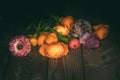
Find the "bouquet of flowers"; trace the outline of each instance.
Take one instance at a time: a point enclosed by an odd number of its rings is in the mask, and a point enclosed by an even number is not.
[[[26,36],[24,35],[16,36],[10,40],[9,45],[9,49],[14,56],[23,57],[30,53],[31,49],[31,47],[34,47],[39,46],[39,50],[40,55],[50,58],[58,58],[66,55],[69,53],[69,49],[76,49],[81,47],[82,46],[86,48],[87,49],[95,49],[99,47],[100,45],[100,41],[104,39],[107,35],[109,31],[109,26],[105,24],[100,24],[93,26],[91,26],[89,22],[83,19],[79,19],[75,21],[75,20],[72,16],[58,17],[52,16],[53,20],[49,20],[49,18],[47,21],[43,20],[43,21],[41,20],[39,24],[37,26],[33,25],[34,28],[35,26],[36,32],[33,34],[29,34]]]

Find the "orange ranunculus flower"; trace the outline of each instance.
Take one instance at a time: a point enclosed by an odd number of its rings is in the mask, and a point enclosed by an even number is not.
[[[54,27],[54,31],[55,30],[60,34],[64,36],[68,36],[69,35],[69,31],[66,27],[61,25],[58,25]]]
[[[38,38],[38,45],[41,46],[44,44],[45,39],[49,33],[47,32],[42,32]]]
[[[51,33],[46,37],[45,42],[45,43],[50,44],[57,43],[58,41],[57,35],[55,33]]]
[[[41,55],[51,58],[58,58],[68,54],[68,45],[60,42],[52,44],[45,44],[40,47],[39,52]]]
[[[74,18],[71,16],[68,16],[64,17],[60,19],[60,23],[65,26],[67,26],[68,30],[71,30],[73,28],[74,22]]]

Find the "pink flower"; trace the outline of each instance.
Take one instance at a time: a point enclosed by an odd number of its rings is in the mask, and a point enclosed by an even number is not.
[[[80,47],[81,45],[78,39],[72,39],[69,43],[69,47],[72,49],[76,49]]]
[[[9,49],[14,56],[22,57],[27,55],[31,50],[31,45],[28,38],[22,35],[18,36],[17,36],[11,39],[11,41],[9,43]]]

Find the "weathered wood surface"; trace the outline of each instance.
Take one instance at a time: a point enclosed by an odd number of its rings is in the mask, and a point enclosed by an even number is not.
[[[81,69],[82,66],[81,65],[80,52],[81,54],[80,49],[76,50],[70,50],[70,53],[68,55],[58,59],[50,59],[49,61],[48,76],[49,74],[48,79],[49,80],[82,80],[83,76],[82,75],[82,67]]]
[[[56,60],[50,60],[49,65],[48,73],[50,70],[50,73],[48,74],[50,78],[49,80],[119,80],[119,74],[120,68],[119,70],[120,64],[120,57],[119,46],[118,48],[116,40],[111,39],[111,36],[108,36],[108,39],[106,39],[103,41],[102,42],[100,48],[93,50],[88,50],[83,47],[81,49],[75,50],[70,50],[70,53],[66,56]],[[82,61],[82,57],[83,55],[83,64]],[[60,65],[61,63],[61,67]],[[82,53],[82,56],[81,55]],[[62,70],[59,70],[60,69]]]
[[[102,43],[100,48],[93,50],[88,50],[83,47],[80,48],[76,50],[71,50],[70,48],[70,51],[68,55],[57,59],[49,59],[40,55],[38,52],[38,47],[33,47],[31,52],[30,53],[30,54],[25,57],[21,58],[15,57],[13,56],[9,53],[9,59],[5,67],[4,72],[2,69],[1,71],[5,74],[0,75],[1,78],[0,79],[3,80],[119,80],[120,74],[120,68],[119,70],[120,64],[120,56],[119,47],[116,46],[116,42],[114,40],[110,41],[109,36],[108,39],[104,40]],[[82,60],[83,57],[83,62]],[[8,52],[10,51],[6,51]]]
[[[47,80],[47,58],[45,58],[39,55],[38,50],[38,48],[32,48],[32,50],[30,54],[25,57],[21,58],[15,57],[11,55],[10,54],[10,59],[8,64],[6,73],[4,79],[5,80]]]

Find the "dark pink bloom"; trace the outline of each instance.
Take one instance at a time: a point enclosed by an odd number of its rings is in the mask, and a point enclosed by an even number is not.
[[[97,35],[93,33],[94,34],[89,35],[86,40],[84,46],[89,49],[91,48],[92,49],[98,48],[100,45],[100,41]]]
[[[31,50],[31,45],[28,38],[22,35],[18,36],[17,36],[13,38],[12,38],[9,44],[9,49],[14,56],[22,57],[27,55]]]

